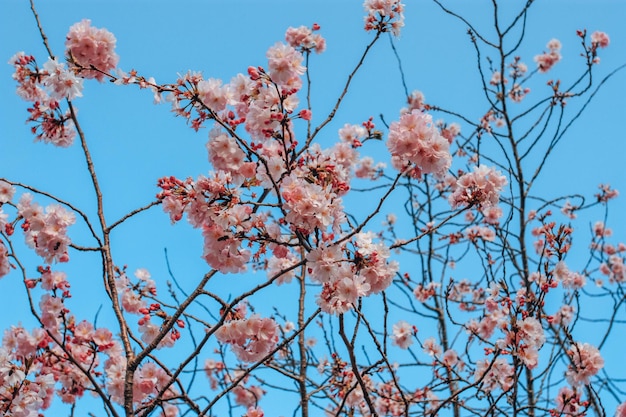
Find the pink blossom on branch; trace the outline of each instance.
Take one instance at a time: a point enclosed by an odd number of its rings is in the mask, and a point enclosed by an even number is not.
[[[44,64],[43,68],[48,74],[43,83],[49,91],[52,98],[56,100],[66,99],[71,100],[78,97],[82,97],[83,81],[65,68],[65,64],[59,62],[55,59],[50,59]]]
[[[94,78],[102,82],[104,78],[104,74],[114,69],[117,65],[119,58],[114,51],[116,43],[116,39],[113,34],[105,29],[101,29],[93,27],[89,19],[85,19],[71,26],[67,35],[65,44],[67,53],[69,60],[79,66],[77,69],[80,75],[86,78]]]
[[[272,318],[262,318],[257,315],[252,315],[249,319],[233,320],[225,324],[217,330],[216,335],[217,339],[222,343],[230,344],[233,351],[239,360],[246,362],[256,362],[263,359],[276,345],[278,341],[279,327]]]
[[[403,349],[407,349],[413,342],[413,337],[416,332],[417,334],[417,329],[405,321],[401,320],[393,325],[392,338],[393,344]]]
[[[498,205],[500,193],[503,187],[507,182],[506,178],[493,168],[489,168],[483,164],[475,168],[472,172],[461,175],[456,182],[453,193],[449,197],[449,202],[453,209],[470,206],[477,206],[481,208],[490,208]]]
[[[567,352],[571,362],[566,372],[567,381],[573,386],[588,385],[592,377],[598,373],[604,366],[604,360],[597,348],[587,343],[574,343]]]
[[[609,36],[604,32],[598,31],[596,31],[592,33],[591,38],[592,44],[596,47],[605,48],[609,46],[610,40]]]
[[[548,42],[547,47],[550,51],[534,57],[535,62],[537,62],[539,71],[543,73],[548,72],[555,64],[561,60],[561,56],[560,52],[561,48],[561,44],[559,40],[553,39]]]
[[[26,193],[22,195],[17,206],[19,215],[25,220],[22,226],[24,231],[27,244],[40,256],[44,258],[45,262],[49,264],[53,262],[67,262],[69,259],[68,251],[70,240],[67,234],[67,227],[75,223],[75,214],[57,205],[51,205],[46,208],[46,212],[36,203],[32,203],[32,195]]]
[[[442,136],[434,124],[430,115],[414,109],[409,113],[401,115],[400,120],[392,122],[389,128],[387,146],[392,156],[392,165],[398,170],[418,179],[424,174],[431,174],[442,176],[446,173],[451,164],[451,158],[448,140]]]
[[[325,51],[326,47],[326,42],[324,38],[317,33],[314,33],[314,30],[319,30],[319,26],[315,24],[313,29],[303,26],[297,27],[299,28],[289,27],[286,32],[285,37],[287,42],[291,47],[305,51],[314,51],[319,54]]]
[[[400,30],[404,25],[404,4],[397,0],[366,0],[363,4],[364,8],[367,13],[364,19],[366,31],[375,30],[382,32],[390,31],[394,36],[399,36]]]

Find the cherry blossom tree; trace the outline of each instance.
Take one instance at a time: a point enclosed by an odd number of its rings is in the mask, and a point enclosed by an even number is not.
[[[403,30],[405,6],[398,0],[365,0],[363,22],[370,39],[326,112],[311,105],[315,89],[325,87],[313,81],[315,59],[329,44],[320,25],[285,27],[285,36],[267,49],[265,62],[256,62],[226,81],[190,70],[163,83],[138,70],[121,68],[116,35],[85,18],[68,28],[63,52],[52,49],[34,3],[31,9],[48,58],[19,52],[9,59],[18,95],[27,102],[26,120],[37,145],[80,149],[74,174],[88,177],[95,210],[85,209],[73,200],[85,190],[69,190],[61,196],[19,181],[6,171],[0,181],[0,284],[20,281],[34,326],[26,327],[17,319],[5,330],[0,348],[0,409],[6,416],[46,416],[53,408],[104,416],[262,415],[399,416],[543,416],[626,415],[626,397],[620,357],[604,353],[624,329],[625,244],[612,234],[607,208],[619,192],[607,184],[569,196],[543,192],[543,175],[596,92],[622,68],[600,69],[600,56],[611,43],[605,32],[573,28],[571,39],[548,39],[545,48],[528,57],[521,54],[533,1],[517,5],[512,18],[502,18],[494,0],[492,26],[486,31],[438,0],[433,0],[443,16],[466,25],[481,94],[478,118],[459,101],[436,104],[406,85],[407,68],[395,45]],[[101,175],[88,129],[83,128],[78,110],[86,92],[96,87],[146,91],[146,101],[169,107],[183,129],[191,128],[206,141],[207,165],[203,172],[187,178],[165,173],[149,185]],[[375,45],[392,49],[407,102],[395,112],[360,120],[338,120],[356,76],[367,76],[367,62]],[[166,269],[139,264],[129,252],[117,250],[137,222],[147,215],[170,228],[191,228],[197,240],[170,243],[203,259],[204,273],[192,277],[165,252]],[[102,304],[102,316],[85,316],[74,297],[72,283],[81,278],[66,272],[83,258],[98,259],[83,274],[90,278],[90,302]],[[153,200],[115,217],[106,199],[120,187],[155,187]],[[578,44],[578,61],[559,74],[564,43]]]

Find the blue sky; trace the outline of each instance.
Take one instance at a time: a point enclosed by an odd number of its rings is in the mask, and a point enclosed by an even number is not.
[[[311,58],[314,122],[322,119],[330,109],[348,74],[373,34],[363,32],[361,1],[134,1],[60,1],[35,3],[53,51],[61,57],[67,28],[83,18],[91,18],[93,26],[108,28],[116,37],[121,69],[134,69],[163,83],[175,81],[177,74],[192,70],[226,81],[249,66],[266,65],[265,50],[282,39],[287,26],[320,24],[328,45],[326,53]],[[153,106],[150,92],[86,81],[84,97],[75,101],[102,183],[110,222],[136,207],[149,203],[157,192],[155,181],[163,175],[196,176],[209,170],[205,148],[207,131],[194,132],[180,119],[174,118],[167,105]],[[405,27],[396,45],[404,66],[409,90],[418,89],[424,92],[428,102],[479,118],[485,110],[476,98],[480,93],[474,62],[475,57],[464,26],[427,1],[407,1]],[[608,182],[626,194],[624,162],[626,143],[621,123],[626,119],[626,72],[621,72],[606,84],[573,127],[547,168],[539,188],[549,194],[594,193],[597,184]],[[45,190],[62,198],[75,201],[88,212],[94,213],[93,196],[78,145],[66,150],[34,142],[25,123],[27,104],[16,97],[11,65],[0,65],[0,93],[4,102],[0,116],[1,137],[0,176]],[[611,46],[601,52],[600,77],[626,61],[625,1],[573,1],[538,1],[529,16],[527,37],[519,52],[531,68],[533,56],[542,52],[550,38],[561,39],[563,60],[553,70],[565,81],[580,69],[579,44],[575,29],[602,30],[611,35]],[[119,263],[128,263],[131,271],[142,266],[164,276],[163,248],[167,246],[174,271],[192,280],[207,269],[201,258],[201,236],[183,225],[172,227],[158,208],[147,215],[140,216],[117,236]],[[336,140],[336,128],[383,114],[388,122],[394,120],[406,102],[395,59],[388,48],[388,39],[381,40],[355,80],[350,95],[321,139],[323,146]],[[41,65],[47,57],[26,1],[0,0],[0,61],[5,62],[18,50],[35,55]],[[86,263],[66,264],[74,288],[75,304],[86,317],[93,317],[99,306],[89,296],[99,279],[86,267],[96,259],[86,255]],[[0,319],[3,328],[20,320],[27,324],[23,302],[13,293],[23,294],[15,275],[0,281],[0,302],[17,314]],[[451,1],[445,2],[489,34],[490,2]],[[626,236],[625,197],[614,203],[610,213],[615,235]],[[380,156],[383,147],[372,150]]]

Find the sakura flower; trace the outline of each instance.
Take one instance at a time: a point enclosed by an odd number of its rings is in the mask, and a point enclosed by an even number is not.
[[[220,112],[224,110],[231,100],[231,93],[228,86],[222,86],[222,80],[211,78],[207,80],[201,80],[197,85],[198,96],[202,103],[214,112]]]
[[[515,372],[513,366],[507,363],[505,359],[501,357],[499,357],[492,361],[486,359],[478,361],[474,375],[475,381],[481,383],[481,389],[486,392],[490,392],[499,387],[506,392],[511,388],[515,379]]]
[[[374,30],[378,30],[382,32],[390,31],[394,36],[399,36],[400,30],[404,25],[404,17],[403,13],[404,9],[404,5],[398,0],[365,0],[363,5],[367,14],[365,17],[365,27],[366,31]]]
[[[394,345],[399,347],[403,349],[407,349],[413,342],[412,336],[416,333],[417,329],[405,321],[401,320],[393,325],[392,340]]]
[[[50,59],[42,66],[48,75],[45,79],[43,83],[50,93],[50,97],[58,101],[67,98],[68,100],[72,100],[78,97],[82,97],[83,84],[83,80],[77,77],[65,68],[65,64],[58,62],[56,58]]]
[[[392,163],[395,168],[415,178],[419,178],[423,174],[432,174],[443,176],[451,165],[451,159],[448,140],[443,137],[433,123],[431,116],[420,111],[414,110],[409,113],[402,115],[399,121],[390,124],[387,146],[392,156]]]
[[[573,390],[569,387],[562,387],[559,391],[555,400],[557,406],[556,409],[558,413],[557,415],[573,416],[580,415],[582,408],[580,394],[576,389]]]
[[[424,352],[428,354],[430,356],[437,357],[441,356],[442,352],[443,352],[441,347],[436,341],[434,337],[429,337],[431,338],[426,339],[423,344],[423,348]]]
[[[598,31],[596,31],[592,33],[591,38],[592,44],[598,47],[603,48],[608,47],[610,42],[609,36],[606,33]]]
[[[297,27],[299,28],[290,27],[286,30],[285,38],[288,44],[294,48],[304,51],[314,51],[317,53],[323,53],[326,47],[326,41],[321,35],[314,33],[310,28],[303,26]]]
[[[3,203],[7,203],[11,201],[15,193],[15,187],[5,181],[1,180],[0,181],[0,207]]]
[[[262,409],[258,407],[249,407],[245,414],[241,417],[264,417],[264,413]]]
[[[604,360],[597,348],[587,343],[574,343],[567,352],[571,362],[566,372],[567,381],[573,386],[588,385],[590,382],[590,378],[597,374],[604,366]]]
[[[114,52],[116,40],[113,34],[105,29],[99,29],[91,26],[91,20],[85,19],[71,26],[67,35],[65,44],[68,55],[71,61],[81,67],[79,71],[82,76],[86,78],[94,78],[99,81],[103,81],[105,73],[114,69],[117,65],[119,58]]]
[[[489,168],[483,164],[474,168],[473,172],[464,174],[458,179],[455,185],[454,191],[449,197],[449,201],[452,208],[464,207],[470,205],[477,205],[483,207],[490,207],[497,206],[500,193],[503,187],[507,182],[506,178],[493,168]]]
[[[236,320],[226,323],[216,331],[216,336],[219,342],[231,344],[232,349],[235,354],[241,361],[250,362],[256,362],[266,357],[275,346],[278,340],[278,326],[272,318],[262,318],[257,315],[253,315],[248,319]]]
[[[11,265],[9,261],[8,251],[6,247],[3,242],[0,241],[0,277],[2,277],[6,275],[10,272],[11,268]]]
[[[301,53],[295,50],[292,46],[281,43],[276,43],[273,47],[269,48],[266,55],[268,59],[269,73],[272,81],[282,86],[288,85],[293,82],[293,79],[297,79],[305,72],[306,68],[302,65],[303,57]]]
[[[560,41],[556,39],[552,39],[547,45],[549,52],[538,55],[534,57],[535,62],[537,62],[539,71],[543,73],[547,72],[551,69],[553,65],[560,61],[561,57],[560,53],[561,45]]]
[[[235,397],[235,402],[240,405],[247,407],[252,407],[256,405],[265,393],[265,392],[259,385],[254,385],[247,387],[241,385],[237,385],[232,391]]]
[[[23,217],[25,222],[23,228],[25,232],[26,242],[38,255],[43,257],[46,263],[59,262],[66,262],[69,260],[68,251],[70,240],[67,234],[67,227],[71,225],[75,222],[75,218],[74,214],[57,205],[51,205],[46,208],[46,214],[38,204],[32,202],[32,197],[28,192],[22,195],[17,206],[19,215]]]

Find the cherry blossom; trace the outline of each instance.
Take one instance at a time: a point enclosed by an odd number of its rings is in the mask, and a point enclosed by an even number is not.
[[[401,116],[400,120],[392,122],[389,128],[389,134],[387,146],[392,155],[392,163],[395,168],[415,178],[420,178],[422,174],[433,174],[443,176],[451,165],[451,159],[448,140],[443,137],[433,123],[431,115],[414,110]]]
[[[484,359],[478,361],[474,375],[475,381],[481,383],[481,389],[486,392],[490,392],[498,388],[499,388],[506,392],[512,387],[515,378],[513,366],[508,363],[503,357],[499,357],[492,360]]]
[[[609,46],[610,41],[609,36],[605,33],[600,31],[596,31],[591,34],[591,38],[592,44],[598,46],[596,47],[604,48]]]
[[[392,339],[394,345],[399,347],[403,349],[407,349],[413,342],[413,335],[417,332],[416,328],[405,321],[402,320],[393,325]]]
[[[100,81],[104,80],[104,73],[109,72],[117,66],[119,58],[114,51],[116,43],[116,39],[113,34],[105,29],[99,29],[92,26],[90,19],[85,19],[71,26],[67,35],[65,44],[69,60],[78,66],[78,71],[80,75],[86,78],[94,78]]]
[[[78,97],[82,97],[83,84],[83,80],[77,77],[65,68],[65,64],[58,62],[56,58],[50,59],[44,64],[43,68],[48,74],[43,83],[50,93],[50,97],[55,100],[67,99],[72,100]]]
[[[543,73],[548,72],[555,64],[561,60],[561,56],[560,52],[561,48],[561,44],[559,40],[553,39],[548,42],[547,47],[549,51],[548,53],[544,52],[544,53],[540,55],[536,55],[534,58],[535,62],[537,62],[539,71]]]
[[[398,0],[365,0],[363,5],[367,14],[365,17],[365,29],[368,31],[373,30],[377,30],[381,32],[391,31],[392,35],[399,36],[400,30],[404,25],[404,5]]]
[[[269,48],[266,55],[268,60],[269,72],[272,81],[283,87],[289,86],[305,72],[306,68],[300,64],[302,64],[303,57],[301,53],[295,50],[292,46],[281,43],[276,43],[273,47]]]
[[[275,346],[278,341],[278,326],[272,318],[262,318],[257,315],[252,315],[251,318],[231,321],[225,324],[217,330],[216,335],[217,339],[222,343],[230,344],[233,351],[239,360],[247,362],[256,362],[266,357]]]
[[[597,348],[587,343],[574,343],[567,352],[571,362],[566,372],[567,381],[573,386],[586,385],[590,383],[590,379],[600,371],[604,366],[604,360]]]
[[[482,165],[474,168],[472,172],[466,173],[459,177],[449,198],[450,205],[454,208],[478,205],[481,208],[487,208],[497,206],[503,186],[507,184],[506,178],[493,168]]]
[[[26,193],[21,196],[18,206],[18,214],[24,219],[24,223],[22,227],[24,231],[27,244],[40,256],[44,258],[45,262],[49,264],[53,262],[67,262],[69,258],[68,252],[70,240],[67,234],[67,227],[71,225],[75,222],[75,218],[74,214],[57,205],[51,205],[46,208],[46,212],[36,203],[32,203],[32,194]]]
[[[314,30],[319,30],[319,26],[314,25],[314,29],[311,29],[305,26],[301,26],[297,28],[291,27],[287,29],[285,36],[286,41],[291,47],[305,51],[314,51],[317,53],[321,53],[325,51],[326,47],[326,42],[324,38],[317,33],[314,33]]]

